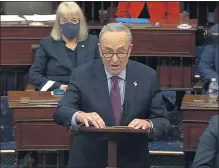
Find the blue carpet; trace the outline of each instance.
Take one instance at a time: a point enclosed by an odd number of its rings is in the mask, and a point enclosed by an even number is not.
[[[183,147],[182,142],[178,141],[166,141],[156,140],[152,142],[149,142],[149,150],[152,151],[172,151],[179,152],[183,150]]]
[[[170,102],[174,104],[176,100],[176,91],[162,91],[163,96],[165,96]]]
[[[182,143],[179,141],[169,141],[161,140],[163,141],[159,140],[154,140],[153,142],[149,142],[149,150],[152,151],[182,151]],[[14,142],[3,142],[5,143],[1,143],[1,147],[0,150],[15,150],[16,145],[15,144]]]
[[[13,128],[12,117],[12,109],[9,109],[8,104],[8,97],[4,96],[1,96],[0,99],[0,111],[1,119],[0,123],[1,128],[0,132],[1,136],[1,142],[10,142],[14,141],[13,133],[12,132]]]
[[[3,142],[2,141],[0,150],[15,150],[16,146],[14,142],[15,141],[10,141],[12,142]]]
[[[149,150],[152,151],[168,151],[181,152],[182,150],[182,142],[178,141],[174,141],[160,140],[154,140],[153,142],[149,142]],[[1,163],[0,168],[15,168],[15,166],[13,165],[15,161],[14,155],[8,156],[4,154],[2,154],[6,156],[1,158]],[[1,143],[1,150],[15,150],[15,143],[13,142],[4,142],[6,143]],[[156,165],[158,164],[157,161],[162,162],[162,166],[163,164],[163,160],[165,160],[165,162],[175,161],[173,160],[175,159],[171,157],[166,159],[169,161],[167,161],[164,159],[162,155],[162,159],[158,156],[159,157],[153,157],[154,163],[152,163]],[[26,164],[23,162],[22,162],[20,168],[24,168],[22,167]],[[178,163],[179,161],[177,160],[176,162]],[[159,160],[161,159],[161,161]]]

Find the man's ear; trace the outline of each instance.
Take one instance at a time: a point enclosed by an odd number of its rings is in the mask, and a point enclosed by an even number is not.
[[[99,51],[101,58],[102,56],[102,52],[101,48],[100,43],[98,43]]]
[[[130,44],[130,48],[132,51],[133,45],[133,44]]]
[[[129,54],[130,56],[133,46],[133,44],[130,44],[129,47]]]

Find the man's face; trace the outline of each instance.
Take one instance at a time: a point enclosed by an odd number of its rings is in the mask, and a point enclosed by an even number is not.
[[[101,39],[99,48],[100,54],[102,58],[104,66],[110,73],[114,75],[118,75],[126,66],[128,62],[129,57],[132,49],[132,45],[128,40],[126,32],[105,32],[103,35],[102,39]]]

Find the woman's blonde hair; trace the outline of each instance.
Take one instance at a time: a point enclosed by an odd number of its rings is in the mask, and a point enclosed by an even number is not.
[[[80,23],[79,33],[77,38],[78,42],[83,41],[88,38],[88,29],[86,21],[82,11],[78,4],[75,2],[63,2],[58,6],[56,14],[56,19],[51,32],[51,37],[55,40],[60,40],[62,39],[62,35],[60,25],[60,18],[63,17],[68,16],[72,16],[72,18],[78,18],[80,19]]]

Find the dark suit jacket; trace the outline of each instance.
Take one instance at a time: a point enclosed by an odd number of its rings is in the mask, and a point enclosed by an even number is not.
[[[196,152],[196,157],[195,155],[194,161],[192,167],[195,168],[218,168],[219,166],[219,116],[217,115],[216,115],[212,117],[207,128],[204,132],[200,139],[200,143]]]
[[[219,46],[215,44],[210,44],[212,45],[207,45],[204,50],[204,51],[201,56],[201,59],[199,64],[199,68],[200,76],[207,82],[211,81],[211,78],[216,78],[218,82],[219,80],[219,56],[218,54]]]
[[[204,52],[202,52],[200,62],[198,68],[200,75],[207,83],[211,81],[211,78],[217,78],[218,83],[219,81],[219,57],[218,53],[219,49],[218,42],[218,36],[212,36],[212,39],[211,44],[207,45],[204,50]],[[214,24],[210,29],[212,32],[213,33],[219,33],[219,24]]]
[[[113,126],[114,124],[113,113],[108,89],[107,80],[102,60],[97,60],[93,62],[85,64],[75,69],[72,75],[67,91],[59,103],[53,117],[57,124],[65,126],[70,126],[73,114],[78,110],[86,112],[97,112],[102,117],[106,124],[106,126]],[[127,103],[127,107],[121,119],[121,125],[127,126],[133,119],[150,119],[153,123],[159,135],[169,132],[170,124],[163,101],[155,71],[147,66],[133,61],[129,60],[126,73],[125,100]],[[105,168],[107,161],[107,139],[105,135],[99,135],[85,133],[81,133],[75,139],[73,145],[73,150],[68,164],[69,168]],[[118,147],[118,162],[119,168],[149,168],[150,163],[149,159],[148,144],[148,139],[146,135],[122,135]],[[137,86],[133,84],[136,80]]]
[[[68,55],[65,44],[63,40],[58,41],[52,40],[54,39],[50,36],[43,38],[40,42],[40,48],[37,50],[34,62],[30,69],[28,77],[29,77],[29,83],[33,84],[37,86],[39,91],[48,81],[49,80],[56,81],[56,83],[49,89],[51,90],[59,88],[61,84],[68,84],[71,73],[73,68],[72,61]],[[77,59],[76,66],[78,66],[86,62],[88,62],[98,58],[100,58],[99,55],[98,44],[98,40],[97,36],[91,35],[89,35],[87,39],[85,41],[79,42],[77,46],[76,51]]]

